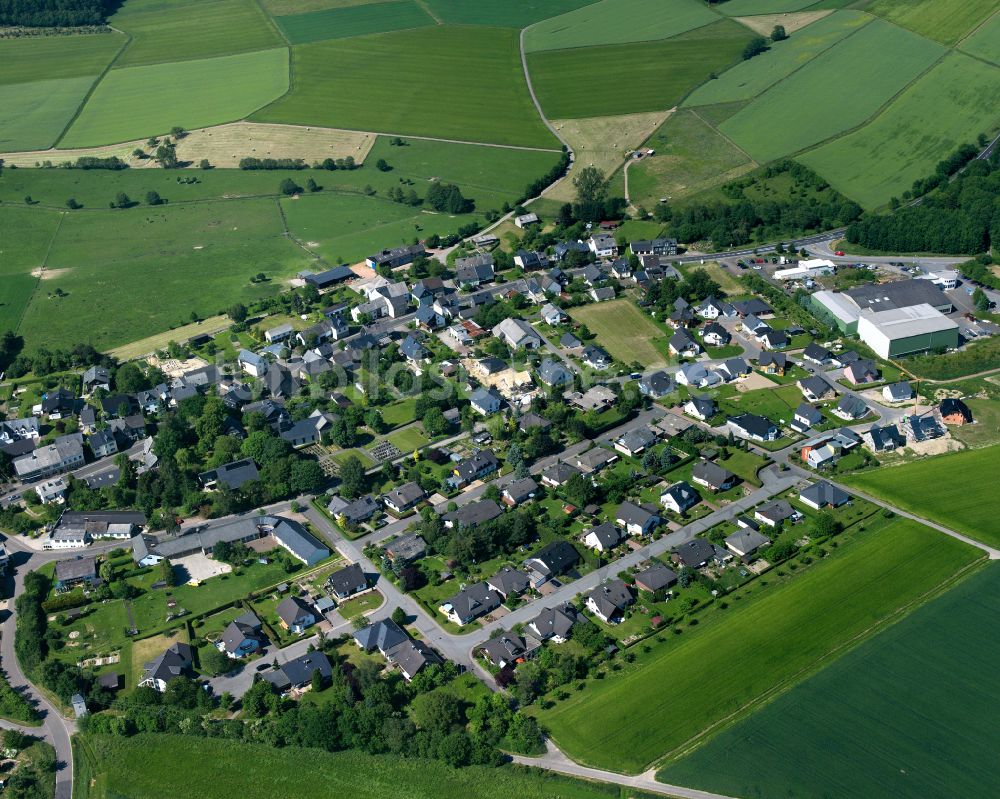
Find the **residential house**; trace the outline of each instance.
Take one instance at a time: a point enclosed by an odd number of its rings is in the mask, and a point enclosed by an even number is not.
[[[146,438],[146,432],[145,419],[139,414],[127,416],[123,418],[111,419],[108,423],[108,430],[112,432],[120,443],[119,448],[120,450],[122,442],[127,446]]]
[[[717,411],[717,407],[714,401],[708,397],[702,397],[692,396],[682,408],[686,414],[702,421],[707,421],[716,415]]]
[[[938,409],[943,423],[949,425],[961,426],[973,422],[973,416],[972,412],[966,403],[960,399],[956,398],[946,398],[941,401]]]
[[[612,452],[600,446],[596,446],[582,453],[572,456],[571,464],[582,472],[589,475],[595,474],[607,466],[617,461],[619,457]]]
[[[470,585],[444,602],[438,609],[448,620],[459,626],[463,626],[499,608],[502,603],[500,596],[485,582],[481,582]]]
[[[286,323],[267,330],[265,331],[264,336],[266,340],[269,344],[281,343],[290,340],[294,333],[294,329],[291,324]]]
[[[588,254],[590,251],[589,247],[581,241],[564,241],[554,246],[554,254],[557,261],[562,262],[572,253],[576,253],[578,257]]]
[[[729,428],[736,436],[746,439],[763,442],[775,440],[780,437],[780,430],[775,424],[765,417],[750,413],[744,413],[737,416],[727,418],[727,424]]]
[[[424,246],[418,242],[418,244],[402,246],[390,249],[386,249],[366,258],[366,265],[370,268],[386,267],[392,269],[411,263],[417,258],[426,254]]]
[[[691,362],[683,365],[675,374],[677,384],[697,388],[706,388],[721,384],[725,380],[718,371],[710,370],[703,364],[699,362]]]
[[[628,501],[620,503],[615,515],[615,523],[624,529],[629,535],[638,536],[649,535],[661,521],[655,506],[640,506]]]
[[[318,621],[316,614],[311,606],[300,598],[293,596],[288,596],[278,604],[276,611],[281,627],[295,634],[300,634]]]
[[[118,447],[114,436],[110,430],[98,430],[88,437],[87,441],[95,458],[97,459],[109,456],[118,452]]]
[[[794,519],[799,515],[786,500],[774,500],[756,509],[754,513],[754,518],[759,521],[773,528],[779,525],[787,519]]]
[[[358,525],[372,518],[379,509],[379,505],[371,495],[366,495],[349,502],[338,496],[332,497],[327,507],[328,511],[341,523],[346,523],[352,525]]]
[[[531,271],[545,268],[548,264],[548,260],[546,254],[535,251],[528,251],[521,249],[514,254],[514,264],[518,267],[526,271]]]
[[[731,336],[727,330],[720,324],[713,322],[706,325],[702,331],[702,338],[705,344],[717,347],[727,345],[731,340]]]
[[[784,376],[785,372],[788,367],[788,357],[785,353],[765,351],[762,351],[757,358],[758,368],[763,374],[780,376]]]
[[[408,534],[394,540],[385,545],[385,553],[390,560],[408,563],[423,557],[426,551],[426,543],[419,534]]]
[[[547,303],[540,308],[541,319],[546,323],[553,326],[561,324],[566,318],[566,314],[559,308],[551,303]]]
[[[572,477],[580,473],[577,469],[565,463],[557,462],[545,468],[541,474],[541,482],[545,485],[555,488],[561,487]]]
[[[701,347],[691,336],[685,329],[678,329],[674,334],[669,341],[669,348],[671,353],[680,357],[696,357],[701,351]]]
[[[745,318],[749,316],[755,316],[759,317],[773,314],[773,309],[765,302],[756,296],[752,298],[733,302],[732,304],[736,312],[741,318]]]
[[[639,381],[638,386],[641,393],[654,399],[658,399],[663,397],[672,392],[676,388],[672,379],[665,371],[658,371],[645,375]]]
[[[591,288],[588,293],[595,303],[597,303],[614,300],[616,296],[615,287],[609,286]]]
[[[57,592],[68,591],[81,584],[89,588],[100,584],[95,558],[90,556],[72,559],[55,561],[54,586]]]
[[[582,276],[583,281],[590,287],[594,287],[607,280],[607,275],[599,265],[595,264],[590,264],[583,269]]]
[[[479,388],[472,393],[469,397],[469,402],[473,409],[483,416],[489,416],[499,412],[503,404],[503,398],[494,388]]]
[[[626,584],[621,579],[615,579],[602,584],[589,593],[586,602],[586,606],[593,614],[606,623],[612,624],[620,622],[626,609],[634,602],[634,597]]]
[[[111,377],[110,370],[103,366],[91,366],[83,373],[82,382],[84,393],[88,394],[99,388],[105,391],[111,391]]]
[[[425,491],[418,483],[411,481],[392,489],[382,496],[383,503],[391,510],[398,514],[402,514],[412,509],[424,499],[426,495]]]
[[[822,377],[818,375],[813,375],[797,381],[797,385],[806,400],[813,402],[819,401],[827,398],[833,396],[835,392],[832,386]]]
[[[493,665],[501,669],[523,661],[527,655],[527,642],[525,638],[513,633],[504,633],[497,637],[490,639],[478,648],[478,652]]]
[[[552,424],[549,420],[533,412],[529,412],[517,417],[518,429],[523,433],[527,433],[534,429],[539,429],[543,431],[547,431],[551,428]]]
[[[802,355],[805,360],[810,361],[819,365],[824,366],[831,362],[833,355],[831,351],[814,342],[810,342],[804,349]]]
[[[406,680],[410,682],[425,665],[441,662],[439,658],[422,643],[413,641],[402,628],[390,619],[384,619],[362,628],[354,633],[354,638],[359,647],[366,652],[378,651],[390,665],[398,668]]]
[[[595,385],[583,393],[573,392],[566,396],[572,404],[584,411],[602,411],[612,406],[618,397],[612,389],[604,385]]]
[[[481,479],[499,470],[499,463],[494,453],[490,450],[476,450],[470,456],[459,463],[453,470],[453,474],[449,481],[454,487],[459,488],[475,480]]]
[[[572,385],[573,381],[573,373],[560,362],[550,358],[547,358],[542,361],[537,371],[539,381],[548,386],[553,387]]]
[[[469,529],[499,517],[503,512],[499,505],[493,500],[483,500],[476,502],[472,502],[459,507],[455,511],[451,511],[442,515],[442,519],[446,528],[451,528],[455,527]]]
[[[559,345],[567,349],[576,349],[581,347],[584,345],[574,334],[567,332],[560,338]]]
[[[326,581],[326,587],[336,599],[343,601],[358,593],[368,590],[368,580],[360,564],[353,563],[330,574]]]
[[[716,557],[715,549],[710,542],[702,538],[693,538],[688,541],[678,545],[671,550],[671,557],[674,562],[684,567],[697,569],[705,566]]]
[[[150,687],[161,693],[165,693],[169,682],[177,677],[189,675],[192,669],[192,648],[187,644],[178,642],[173,644],[156,658],[144,665],[143,675],[139,683],[139,687]]]
[[[884,386],[882,390],[882,395],[885,400],[889,402],[904,402],[913,398],[914,394],[911,384],[907,381],[901,381]]]
[[[624,454],[631,457],[635,457],[654,445],[657,441],[656,433],[651,430],[647,427],[638,427],[628,431],[615,440],[614,445],[615,449]]]
[[[641,572],[634,575],[634,583],[639,590],[652,594],[663,591],[677,583],[678,576],[674,571],[661,564],[656,564]]]
[[[51,421],[65,418],[75,413],[77,409],[81,404],[75,394],[62,387],[44,394],[40,403],[31,409],[34,416],[42,415],[47,416]]]
[[[38,496],[40,501],[44,504],[63,503],[69,487],[69,481],[64,477],[55,477],[44,481],[35,486],[35,491]]]
[[[739,477],[731,472],[715,463],[702,459],[692,468],[692,482],[704,486],[715,492],[724,491],[732,488],[740,481]]]
[[[238,355],[237,363],[244,372],[256,378],[260,378],[264,376],[268,370],[269,363],[265,358],[250,351],[243,349]]]
[[[516,479],[507,485],[501,492],[501,498],[504,503],[510,507],[515,507],[532,499],[538,490],[538,485],[534,479],[530,477],[525,477],[520,479]]]
[[[255,654],[262,648],[264,641],[262,630],[262,622],[253,612],[247,611],[236,618],[227,626],[217,644],[218,649],[232,659],[238,659]]]
[[[585,546],[598,552],[603,553],[611,550],[620,544],[625,538],[617,526],[609,522],[605,522],[588,530],[582,539]]]
[[[523,564],[531,579],[532,588],[535,588],[563,574],[579,562],[580,556],[574,547],[565,541],[553,541],[543,547],[531,557],[527,558]]]
[[[748,528],[741,528],[725,538],[725,546],[735,554],[747,562],[758,550],[771,546],[771,539],[759,532]]]
[[[723,376],[727,382],[739,379],[750,373],[751,369],[742,357],[727,359],[715,369],[716,373]]]
[[[774,350],[786,348],[791,345],[791,340],[786,332],[782,330],[767,329],[766,331],[761,331],[758,337],[758,341],[765,347],[770,350]]]
[[[875,424],[867,431],[862,434],[863,444],[874,453],[893,451],[906,445],[906,439],[894,423],[882,426]]]
[[[251,457],[234,462],[224,464],[212,470],[199,474],[199,481],[205,489],[223,488],[235,491],[239,490],[243,485],[249,482],[259,480],[259,473],[256,464]]]
[[[517,596],[528,590],[530,583],[528,575],[523,571],[506,566],[486,580],[488,585],[505,601],[511,597]]]
[[[627,280],[632,277],[633,271],[630,263],[627,258],[617,258],[610,264],[610,271],[613,278],[620,280]]]
[[[485,253],[455,259],[455,282],[459,285],[465,285],[478,286],[493,280],[495,273],[495,262],[492,254]]]
[[[701,497],[695,489],[685,481],[679,481],[664,489],[660,497],[661,504],[667,509],[677,514],[683,514],[701,501]]]
[[[835,508],[847,504],[851,499],[849,494],[840,488],[825,481],[819,481],[799,491],[799,500],[804,504],[817,510],[828,506]]]
[[[612,258],[618,255],[618,247],[614,237],[605,233],[599,233],[592,236],[587,242],[589,250],[598,258]]]
[[[836,406],[831,409],[831,413],[846,421],[856,421],[861,419],[869,414],[869,408],[861,398],[855,395],[844,395],[840,399]]]
[[[566,604],[553,608],[543,609],[538,616],[527,625],[529,631],[541,641],[551,641],[556,644],[563,643],[570,638],[572,629],[577,620],[576,609],[571,605]]]
[[[525,321],[513,318],[509,318],[502,321],[492,329],[493,335],[503,341],[513,350],[522,349],[538,349],[542,343],[540,335]]]
[[[866,359],[860,359],[847,365],[844,370],[844,377],[854,385],[868,384],[876,382],[880,379],[880,373],[873,361]]]
[[[631,253],[639,257],[648,256],[673,256],[677,254],[677,239],[659,238],[652,240],[639,240],[630,242],[629,248]]]
[[[66,435],[58,438],[51,444],[35,449],[28,453],[13,459],[12,463],[16,476],[23,482],[30,482],[45,477],[66,472],[84,465],[84,456],[81,436]]]
[[[796,432],[804,433],[812,427],[822,424],[824,420],[822,413],[816,407],[804,402],[798,405],[795,411],[791,426]]]
[[[523,229],[539,223],[539,217],[534,213],[526,213],[514,217],[514,223],[516,227]]]
[[[613,363],[613,359],[605,350],[598,346],[590,345],[583,350],[581,357],[585,365],[596,370],[605,370],[610,368]]]

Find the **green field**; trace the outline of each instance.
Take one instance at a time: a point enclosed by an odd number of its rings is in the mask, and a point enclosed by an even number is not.
[[[638,655],[635,666],[625,674],[611,674],[604,680],[589,683],[584,691],[538,715],[558,745],[576,761],[635,773],[755,702],[802,679],[805,673],[844,652],[842,648],[940,585],[980,556],[979,551],[911,521],[899,519],[870,528],[853,540],[843,542],[823,563],[762,593],[753,595],[704,626],[655,647],[649,655]]]
[[[525,35],[525,50],[531,52],[626,43],[664,39],[718,21],[718,16],[699,0],[664,0],[651,4],[646,0],[600,0],[600,1],[540,22],[529,29]]]
[[[983,21],[990,14],[997,10],[996,0],[907,0],[903,2],[896,0],[876,0],[866,9],[872,13],[878,15],[889,21],[907,28],[919,34],[946,44],[953,44]]]
[[[990,796],[1000,794],[1000,780],[992,766],[1000,740],[995,720],[1000,712],[1000,690],[989,676],[1000,653],[1000,638],[983,632],[994,629],[1000,606],[1000,566],[990,565],[851,653],[658,775],[667,782],[740,797],[796,796],[800,799],[891,797],[898,799],[948,799],[959,796]]]
[[[942,155],[954,151],[960,144],[974,142],[978,133],[991,131],[1000,118],[1000,111],[994,101],[1000,72],[997,68],[958,53],[952,53],[903,93],[881,114],[859,130],[800,155],[798,159],[826,178],[837,190],[866,207],[877,207],[910,187],[913,181],[931,173]]]
[[[52,146],[72,119],[96,79],[90,76],[23,83],[0,85],[0,150],[5,151],[44,149]]]
[[[839,11],[815,22],[781,42],[772,44],[770,51],[758,57],[741,62],[734,67],[696,89],[684,102],[684,106],[697,106],[726,103],[742,100],[751,100],[776,83],[807,64],[821,53],[872,20],[869,15],[853,11]]]
[[[401,30],[435,24],[434,19],[414,0],[394,0],[375,4],[331,9],[280,17],[275,20],[285,37],[292,44],[305,44],[324,40]]]
[[[716,22],[665,41],[645,42],[532,53],[527,57],[533,84],[546,116],[558,119],[605,116],[667,109],[676,104],[694,87],[739,60],[743,48],[752,35],[747,29],[729,20]]]
[[[753,165],[749,158],[691,109],[681,109],[670,116],[645,144],[655,150],[655,155],[631,164],[628,170],[629,197],[633,204],[652,208],[663,196],[674,199],[722,184],[750,169]]]
[[[609,354],[623,363],[631,363],[637,361],[647,367],[666,364],[666,343],[669,339],[665,332],[655,325],[653,321],[628,300],[620,299],[571,309],[571,315],[574,320],[586,325]],[[659,343],[659,347],[653,345],[655,341]]]
[[[748,16],[798,11],[813,6],[824,7],[825,3],[818,3],[814,0],[728,0],[728,2],[718,4],[720,11],[731,16]]]
[[[259,199],[68,214],[48,257],[51,279],[43,281],[24,317],[20,330],[31,349],[89,342],[100,348],[116,346],[188,322],[192,310],[203,316],[212,315],[238,301],[245,301],[282,289],[281,280],[253,287],[248,277],[260,271],[279,279],[312,265],[310,258],[284,237],[276,203],[270,199]],[[67,296],[50,296],[59,287]]]
[[[991,545],[1000,545],[1000,521],[996,512],[994,487],[987,476],[1000,469],[1000,445],[939,456],[901,466],[870,471],[843,478],[844,482],[904,509]]]
[[[60,215],[22,208],[3,206],[0,210],[0,230],[7,232],[16,230],[18,235],[15,243],[8,234],[0,245],[0,282],[4,286],[0,295],[0,332],[16,329],[21,316],[39,280],[30,273],[43,264],[46,253],[58,227]]]
[[[5,66],[0,72],[0,85],[32,82],[62,78],[74,78],[99,75],[126,41],[126,37],[117,33],[104,34],[0,39],[0,62]]]
[[[558,144],[540,120],[528,94],[520,63],[518,33],[512,29],[439,26],[292,47],[293,91],[253,117],[258,121],[324,125],[334,127],[552,148]],[[405,75],[418,76],[413,80],[401,80]]]
[[[178,780],[178,763],[184,763],[184,794],[191,799],[217,799],[222,784],[228,792],[246,799],[271,799],[276,795],[308,799],[328,799],[332,796],[349,796],[353,799],[454,799],[621,799],[620,787],[578,780],[508,765],[500,768],[472,767],[453,769],[441,761],[370,755],[355,751],[331,753],[198,737],[147,734],[124,739],[107,736],[76,738],[74,749],[74,798],[79,799],[112,799],[126,795],[130,799],[162,799],[164,786]]]
[[[268,17],[253,0],[128,0],[111,20],[111,24],[133,37],[131,43],[115,64],[116,68],[212,57],[270,49],[284,44]]]
[[[978,57],[1000,65],[1000,13],[994,15],[977,30],[960,44],[960,49]]]
[[[765,162],[799,151],[862,123],[944,53],[941,46],[881,20],[876,20],[817,57],[763,94],[723,123],[719,128],[758,161]]]
[[[448,24],[473,24],[504,27],[522,28],[544,19],[587,5],[594,0],[491,0],[487,2],[480,0],[423,0],[423,4],[441,21]]]
[[[214,58],[112,70],[97,87],[81,113],[60,143],[64,147],[86,147],[144,138],[169,132],[172,127],[198,128],[241,119],[287,91],[288,85],[287,51],[278,49]]]

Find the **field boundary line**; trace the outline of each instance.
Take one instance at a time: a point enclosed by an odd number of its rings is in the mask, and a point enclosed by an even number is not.
[[[755,159],[745,150],[720,129],[704,118],[696,109],[698,107],[690,107],[687,109],[699,120],[716,132],[747,158],[755,169],[762,164]]]
[[[122,34],[127,38],[102,71],[97,76],[86,93],[75,111],[49,149],[55,149],[67,134],[71,127],[77,120],[98,87],[133,40],[132,35],[113,27],[109,26],[114,31]]]
[[[419,7],[433,19],[438,26],[447,24],[442,19],[438,17],[431,7],[426,4],[425,0],[414,0],[415,5]]]
[[[285,44],[287,47],[291,47],[291,43],[287,38],[274,18],[263,6],[259,0],[254,0],[254,5],[261,13],[265,18],[268,24]]]
[[[977,25],[976,25],[969,31],[958,39],[952,46],[954,49],[958,49],[961,44],[987,26],[996,16],[1000,15],[1000,8],[998,8],[989,15]]]
[[[15,333],[19,330],[27,311],[34,301],[42,282],[44,273],[52,247],[53,247],[67,213],[66,211],[60,211],[59,218],[56,227],[46,249],[39,267],[39,273],[34,287],[22,309],[17,321],[13,329]]]
[[[327,261],[318,253],[310,249],[295,236],[291,233],[281,202],[280,197],[276,197],[275,201],[285,237],[305,252],[309,254],[312,259],[332,268],[332,265]]]
[[[900,621],[966,578],[989,562],[988,557],[979,557],[951,574],[939,583],[911,601],[893,610],[864,630],[833,648],[802,669],[780,683],[703,730],[685,742],[651,763],[648,768],[658,770],[686,756],[704,744],[713,736],[779,698],[830,664]]]

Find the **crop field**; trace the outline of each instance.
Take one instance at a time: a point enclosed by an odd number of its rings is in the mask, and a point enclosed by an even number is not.
[[[40,149],[52,146],[76,112],[94,82],[94,77],[82,77],[0,85],[0,150]]]
[[[950,153],[962,143],[974,141],[979,132],[989,132],[1000,119],[1000,111],[995,102],[1000,69],[959,53],[952,53],[898,97],[885,111],[859,130],[800,155],[799,160],[828,179],[834,188],[868,208],[880,206],[912,185],[913,181],[932,172],[942,153]]]
[[[993,629],[1000,609],[1000,567],[991,564],[744,721],[727,730],[688,757],[658,773],[664,781],[733,796],[791,796],[814,799],[832,796],[859,799],[879,795],[907,799],[946,799],[957,796],[983,796],[1000,794],[1000,779],[992,766],[1000,738],[995,720],[1000,712],[1000,692],[988,675],[1000,654],[1000,638],[982,632]]]
[[[665,0],[651,5],[647,0],[599,0],[601,1],[537,23],[525,33],[525,50],[531,52],[564,49],[665,39],[718,21],[718,15],[698,0]]]
[[[438,26],[292,47],[294,90],[253,117],[260,121],[321,125],[358,130],[431,136],[461,140],[544,147],[554,147],[558,144],[543,125],[529,97],[520,64],[518,32],[511,29]],[[421,76],[419,81],[400,80],[403,75]]]
[[[875,20],[814,59],[784,80],[775,85],[721,125],[720,129],[758,161],[764,162],[799,151],[862,123],[942,55],[944,49],[935,43],[880,20]],[[778,120],[794,112],[794,124],[777,124]]]
[[[998,9],[995,0],[909,0],[905,3],[894,0],[876,0],[866,10],[889,21],[944,44],[952,45]]]
[[[719,5],[719,10],[727,15],[734,16],[758,15],[799,11],[808,8],[819,8],[830,5],[822,2],[818,3],[814,0],[731,0]],[[846,4],[842,2],[837,5]]]
[[[745,28],[729,20],[721,20],[665,41],[645,42],[532,53],[527,57],[532,81],[542,107],[549,118],[592,117],[664,110],[676,104],[695,86],[739,60],[742,50],[752,34]]]
[[[63,346],[88,341],[100,348],[113,347],[189,321],[192,310],[203,316],[213,315],[234,302],[249,300],[281,289],[280,280],[253,287],[248,277],[261,271],[274,278],[285,277],[311,265],[309,257],[284,237],[275,200],[261,199],[68,214],[49,253],[47,276],[28,308],[19,331],[29,343],[29,348]],[[57,287],[67,296],[54,296]]]
[[[1000,545],[1000,520],[996,514],[995,487],[986,476],[995,474],[1000,467],[1000,445],[950,454],[895,467],[865,472],[843,478],[844,482],[904,509],[991,545]]]
[[[684,106],[698,106],[732,102],[742,100],[752,100],[768,88],[805,65],[848,35],[872,21],[869,15],[853,11],[839,11],[810,25],[784,41],[773,43],[769,52],[760,56],[740,63],[695,90],[684,102]]]
[[[74,796],[80,799],[110,799],[122,795],[135,799],[161,799],[164,785],[176,780],[178,763],[185,763],[185,795],[191,799],[216,799],[220,784],[245,799],[271,799],[276,793],[301,799],[324,799],[342,794],[360,799],[388,799],[400,796],[400,785],[406,785],[406,799],[511,799],[621,799],[620,788],[511,766],[451,768],[442,761],[370,755],[355,750],[333,753],[188,736],[145,734],[128,738],[107,736],[78,738],[74,741]],[[302,768],[303,759],[308,758],[308,768]]]
[[[675,199],[719,185],[735,178],[753,168],[754,162],[691,109],[681,109],[673,114],[645,144],[656,152],[628,166],[629,197],[634,204],[652,208],[662,197]]]
[[[522,28],[544,19],[564,13],[589,4],[594,0],[491,0],[487,3],[480,0],[423,0],[423,4],[439,19],[446,24],[472,24],[505,27]]]
[[[436,24],[434,19],[414,0],[393,0],[374,4],[339,8],[280,17],[275,20],[285,37],[292,44],[303,44],[332,39],[336,39],[375,33],[381,33]]]
[[[62,78],[74,78],[99,75],[126,41],[126,37],[117,33],[103,34],[0,39],[0,62],[5,66],[0,73],[0,85],[32,82]]]
[[[815,567],[759,594],[751,586],[750,595],[711,622],[657,646],[649,655],[639,654],[632,669],[588,684],[584,691],[538,715],[556,743],[578,762],[635,773],[735,714],[802,679],[806,673],[839,656],[857,637],[884,623],[980,557],[979,551],[914,522],[898,519],[882,524],[873,524],[856,538],[842,541],[836,550]]]
[[[215,58],[112,70],[97,87],[81,113],[60,143],[68,147],[94,146],[164,134],[177,125],[187,128],[196,128],[238,120],[283,94],[288,88],[287,52],[283,49],[269,50]]]
[[[0,297],[0,333],[15,329],[39,280],[32,273],[43,265],[46,254],[59,225],[60,215],[23,208],[0,206],[0,229],[6,232],[0,247],[0,283],[3,287]],[[7,232],[17,230],[18,234],[16,242]]]
[[[132,40],[116,63],[115,68],[128,67],[193,59],[201,59],[280,47],[284,43],[267,17],[253,0],[128,0],[109,23],[132,36]]]
[[[639,362],[647,367],[664,365],[667,337],[664,331],[659,328],[629,300],[620,299],[571,309],[571,315],[574,320],[586,325],[598,338],[602,346],[615,358],[625,363]],[[659,339],[662,345],[659,349],[652,343]]]
[[[996,64],[1000,65],[1000,13],[996,13],[992,17],[960,44],[960,49],[968,53]]]

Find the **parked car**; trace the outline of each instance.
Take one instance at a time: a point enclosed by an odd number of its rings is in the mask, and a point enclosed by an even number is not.
[[[842,257],[845,255],[845,251],[839,250],[834,252],[835,256]]]

